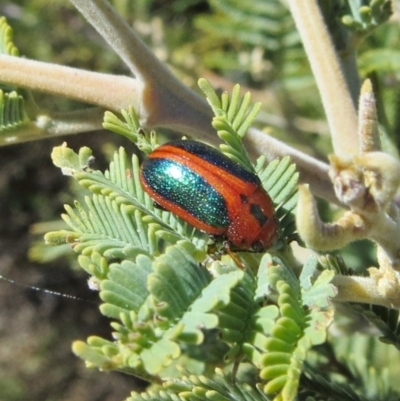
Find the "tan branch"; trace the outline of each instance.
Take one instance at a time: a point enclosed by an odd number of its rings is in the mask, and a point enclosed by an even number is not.
[[[43,92],[59,96],[63,96],[80,101],[85,103],[94,104],[109,110],[118,111],[131,105],[139,108],[141,95],[142,86],[138,80],[124,76],[117,76],[113,75],[87,71],[69,67],[10,56],[0,55],[0,68],[1,74],[0,78],[1,82],[14,85],[20,87]]]
[[[351,302],[364,303],[384,306],[388,308],[400,309],[400,286],[399,281],[392,282],[390,288],[391,288],[390,295],[386,290],[386,280],[373,277],[366,277],[344,276],[338,275],[333,278],[332,283],[338,288],[338,293],[334,299],[335,301],[342,302]]]
[[[333,146],[335,153],[340,156],[356,154],[358,150],[357,133],[357,113],[350,92],[342,73],[341,67],[332,42],[323,20],[317,0],[289,0],[289,6],[298,29],[320,92],[321,97],[331,132]]]

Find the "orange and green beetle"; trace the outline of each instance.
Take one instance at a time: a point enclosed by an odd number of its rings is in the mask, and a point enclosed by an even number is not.
[[[144,189],[156,203],[165,209],[175,214],[198,229],[214,236],[225,238],[232,250],[252,251],[261,252],[271,247],[276,239],[278,227],[277,220],[274,215],[274,207],[269,196],[262,186],[258,176],[213,148],[200,142],[188,140],[177,140],[162,145],[155,149],[143,163],[140,170],[140,180]]]

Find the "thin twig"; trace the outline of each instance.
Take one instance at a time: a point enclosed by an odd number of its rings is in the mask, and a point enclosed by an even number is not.
[[[0,138],[0,145],[8,145],[35,140],[41,140],[53,137],[69,135],[73,134],[93,131],[102,129],[101,121],[104,114],[104,109],[94,107],[92,108],[67,112],[53,113],[41,112],[32,120],[18,128],[18,135],[13,135],[11,130],[9,134],[3,132]]]

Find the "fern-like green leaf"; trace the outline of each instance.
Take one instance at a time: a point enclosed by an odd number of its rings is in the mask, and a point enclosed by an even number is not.
[[[289,157],[285,157],[280,160],[274,160],[265,167],[265,157],[260,157],[257,161],[255,169],[261,180],[263,186],[277,207],[276,210],[276,217],[279,219],[280,233],[281,238],[284,238],[287,243],[297,238],[294,210],[297,203],[297,187],[299,175],[294,164],[291,162]]]
[[[106,303],[101,306],[102,313],[117,320],[121,318],[121,313],[128,315],[132,312],[139,314],[141,308],[146,304],[149,293],[147,286],[147,281],[149,274],[153,271],[152,266],[151,259],[143,255],[139,255],[134,262],[125,260],[119,264],[112,264],[109,269],[108,278],[101,282],[101,290],[100,297]]]
[[[72,176],[76,173],[80,171],[86,171],[90,166],[94,158],[93,157],[91,149],[87,147],[80,148],[78,155],[71,149],[67,147],[66,143],[61,144],[63,145],[53,148],[51,156],[52,160],[55,166],[59,167],[64,175]]]
[[[25,99],[19,94],[18,94],[15,87],[3,87],[0,91],[0,137],[2,143],[12,143],[16,141],[18,135],[22,135],[20,129],[26,127],[30,121],[25,110]],[[0,54],[12,56],[19,56],[19,52],[12,41],[13,37],[13,32],[11,27],[9,26],[5,17],[0,17]]]
[[[94,339],[89,338],[87,344],[78,343],[74,350],[81,358],[87,359],[98,368],[105,369],[118,369],[143,377],[158,373],[181,355],[181,351],[176,341],[177,337],[182,331],[183,325],[178,323],[174,325],[170,322],[164,329],[160,321],[156,324],[154,307],[155,303],[147,287],[148,276],[153,273],[153,265],[151,259],[143,255],[137,257],[135,262],[125,261],[111,265],[106,280],[101,281],[101,291],[100,295],[104,302],[101,307],[102,313],[117,320],[112,324],[115,331],[113,336],[116,341],[103,344],[101,339]]]
[[[181,356],[180,342],[200,345],[204,339],[204,331],[216,328],[219,324],[218,311],[230,304],[231,292],[245,274],[239,270],[217,276],[213,281],[209,272],[195,261],[192,256],[197,251],[192,244],[181,242],[176,245],[167,248],[166,253],[153,260],[144,255],[139,255],[134,262],[126,260],[120,263],[115,263],[110,266],[106,278],[100,282],[101,290],[100,296],[105,303],[100,307],[103,314],[117,320],[112,324],[115,330],[114,337],[117,341],[113,346],[113,351],[109,357],[108,345],[106,359],[99,357],[93,359],[92,351],[95,355],[105,353],[104,349],[96,345],[94,350],[89,352],[90,343],[80,349],[79,356],[84,358],[86,354],[94,364],[96,360],[101,361],[100,369],[111,365],[115,369],[132,369],[131,373],[141,376],[158,374]]]
[[[285,89],[293,88],[297,91],[300,84],[303,88],[306,80],[312,81],[310,76],[305,79],[304,74],[309,74],[305,67],[306,63],[299,36],[287,7],[279,0],[270,0],[266,3],[262,0],[254,0],[249,3],[236,0],[214,0],[210,2],[212,14],[207,16],[199,15],[196,20],[196,25],[203,33],[201,41],[202,61],[206,67],[223,71],[228,75],[241,76],[241,82],[247,82],[260,88],[270,88],[271,92],[282,86],[282,78],[285,79]],[[298,77],[301,71],[302,76]]]
[[[310,257],[304,265],[299,279],[302,287],[302,296],[303,304],[311,308],[317,307],[320,308],[326,308],[330,306],[332,298],[337,294],[337,290],[330,282],[334,276],[334,272],[326,270],[319,274],[313,283],[314,277],[316,277],[318,261],[316,257]]]
[[[149,136],[141,127],[138,116],[133,108],[129,106],[128,110],[122,110],[121,113],[124,120],[123,122],[114,114],[108,111],[107,110],[104,116],[103,127],[108,130],[126,137],[133,142],[137,144],[138,148],[147,154],[151,152],[157,146],[155,133],[151,132]]]
[[[98,280],[99,283],[106,278],[109,270],[109,264],[106,258],[97,252],[91,252],[89,256],[85,255],[79,255],[78,260],[79,264],[89,275]],[[100,287],[100,284],[97,286]]]
[[[302,386],[307,394],[313,394],[317,400],[338,401],[370,401],[365,397],[356,393],[348,384],[342,382],[338,383],[326,380],[324,377],[318,374],[312,374],[308,371],[302,378],[301,382]]]
[[[196,344],[202,344],[204,337],[203,330],[215,329],[218,325],[223,332],[224,325],[221,321],[221,310],[231,302],[232,290],[240,281],[243,276],[243,271],[237,270],[218,276],[212,280],[210,275],[206,269],[198,265],[189,255],[178,248],[170,247],[168,252],[157,260],[154,264],[154,272],[149,278],[148,287],[154,299],[156,313],[167,320],[177,322],[183,326],[182,331],[178,337],[178,340]]]
[[[254,169],[241,140],[253,122],[260,109],[261,105],[257,104],[250,106],[250,94],[248,93],[242,98],[240,95],[240,86],[236,84],[230,97],[226,92],[219,100],[215,92],[207,80],[203,78],[198,81],[199,86],[205,94],[210,105],[215,115],[212,124],[217,129],[217,133],[220,138],[225,141],[227,145],[220,145],[222,152],[232,159],[238,162],[251,171],[255,170]]]
[[[73,352],[86,360],[89,367],[98,367],[100,366],[104,368],[107,366],[110,370],[113,367],[108,364],[109,360],[104,353],[98,351],[98,349],[104,346],[112,345],[112,343],[108,341],[102,339],[98,337],[91,337],[89,341],[93,345],[89,345],[81,341],[78,341],[73,344]]]
[[[30,122],[26,114],[24,106],[24,98],[14,91],[7,93],[0,89],[0,135],[5,135],[9,136],[11,131],[15,131]],[[13,141],[12,137],[6,139],[9,143]]]
[[[185,398],[183,398],[175,394],[174,392],[170,391],[161,390],[159,391],[149,390],[149,391],[141,393],[131,393],[131,396],[124,401],[185,401]]]
[[[87,210],[86,210],[77,202],[75,203],[76,209],[66,206],[67,214],[62,215],[63,219],[74,232],[65,232],[65,242],[68,242],[69,235],[75,235],[79,233],[79,240],[74,245],[74,250],[79,253],[88,255],[93,252],[98,252],[108,259],[115,258],[131,258],[140,253],[150,254],[157,249],[156,245],[157,239],[153,232],[142,221],[142,213],[133,207],[122,204],[118,205],[116,201],[101,195],[93,195],[93,198],[85,197]],[[54,234],[48,233],[45,238],[51,237]]]
[[[19,52],[17,48],[15,46],[12,40],[13,40],[13,32],[11,27],[9,26],[5,17],[0,17],[0,54],[8,55],[13,56],[19,56]]]
[[[363,334],[359,332],[352,334],[334,336],[331,341],[332,351],[331,357],[337,360],[342,366],[342,372],[349,370],[350,374],[344,373],[346,383],[348,387],[346,389],[347,392],[353,391],[364,396],[364,399],[380,401],[395,401],[399,399],[399,392],[398,388],[390,377],[393,373],[389,367],[397,365],[399,354],[393,347],[389,347],[378,339],[376,335]],[[340,387],[344,382],[343,377],[334,374],[326,375],[324,371],[318,365],[307,371],[310,375],[321,374],[324,378],[330,382],[332,398],[336,394],[336,399],[341,400],[340,393],[333,387]],[[355,323],[358,329],[363,324],[362,319]],[[309,389],[316,389],[313,384]],[[343,395],[343,399],[348,399]],[[393,374],[397,377],[396,373]]]
[[[233,272],[218,276],[210,282],[208,286],[203,289],[202,293],[190,306],[188,310],[182,316],[181,321],[184,325],[184,330],[179,338],[183,341],[200,344],[203,340],[203,331],[199,328],[211,330],[217,327],[219,328],[223,327],[220,317],[220,313],[218,311],[227,305],[231,302],[231,291],[238,283],[243,275],[242,271],[231,271]]]
[[[93,368],[98,368],[104,370],[120,370],[126,373],[141,377],[146,380],[155,380],[154,376],[149,375],[143,368],[140,358],[136,355],[132,353],[133,343],[124,348],[122,344],[110,341],[96,336],[92,336],[87,339],[87,343],[80,341],[73,342],[72,350],[76,355],[86,361],[87,366]],[[140,339],[144,337],[138,333],[136,340],[140,345]],[[148,339],[148,333],[146,333]]]
[[[197,23],[198,27],[207,32],[214,40],[222,41],[234,38],[236,42],[253,46],[260,46],[266,49],[273,50],[277,50],[279,46],[282,46],[283,39],[282,37],[290,25],[289,14],[286,8],[281,5],[278,1],[272,1],[266,4],[259,0],[256,0],[248,4],[235,0],[214,0],[210,2],[215,11],[216,15],[208,18],[198,18]]]
[[[328,283],[332,277],[325,277],[318,281],[313,279],[317,265],[316,261],[311,260],[306,267],[299,282],[291,270],[283,265],[270,266],[270,261],[267,260],[269,279],[270,283],[277,292],[278,298],[279,316],[275,321],[271,329],[271,335],[258,343],[259,350],[263,353],[260,359],[261,368],[260,377],[268,382],[264,386],[265,394],[279,394],[279,399],[286,400],[294,400],[297,393],[304,360],[310,347],[321,343],[326,339],[326,329],[332,318],[332,311],[326,307],[329,303],[329,297],[333,290]],[[310,304],[313,308],[308,308],[306,304]]]
[[[248,340],[248,335],[252,322],[253,315],[260,308],[254,300],[256,289],[256,283],[255,278],[251,271],[247,270],[240,283],[232,290],[231,297],[231,302],[219,312],[219,328],[221,331],[223,341],[229,344],[232,347],[226,356],[226,360],[234,360],[243,353],[243,348]]]
[[[198,265],[198,263],[189,256],[189,253],[183,252],[179,247],[168,247],[166,253],[159,258],[154,263],[154,272],[149,278],[148,284],[149,290],[152,294],[157,305],[156,309],[161,317],[173,320],[179,319],[192,303],[200,295],[202,290],[211,281],[211,276],[205,268]]]
[[[364,317],[379,330],[382,334],[380,340],[385,343],[394,345],[400,351],[400,327],[399,310],[389,309],[385,307],[376,305],[360,305],[354,304],[351,308]]]
[[[235,380],[229,375],[224,374],[221,369],[216,369],[215,375],[211,378],[204,376],[182,376],[178,379],[166,381],[163,386],[168,390],[173,391],[180,397],[185,400],[212,401],[267,401],[270,399],[258,389],[253,387],[246,383]],[[140,401],[134,394],[132,399],[126,401]]]

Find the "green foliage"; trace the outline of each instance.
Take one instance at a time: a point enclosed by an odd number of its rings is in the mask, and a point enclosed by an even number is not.
[[[139,255],[134,262],[126,260],[120,263],[111,264],[105,280],[101,281],[100,297],[104,302],[101,308],[102,313],[118,321],[118,323],[113,323],[115,343],[93,338],[88,340],[88,346],[78,343],[74,345],[75,352],[95,366],[104,369],[118,369],[143,377],[158,374],[174,360],[179,359],[181,352],[177,342],[181,341],[200,345],[203,341],[203,333],[197,328],[213,329],[219,321],[208,312],[223,306],[229,299],[230,288],[237,282],[236,273],[225,275],[211,283],[210,273],[192,258],[195,250],[189,242],[183,242],[168,248],[164,254],[153,260],[145,255]]]
[[[137,145],[138,148],[143,152],[147,154],[151,152],[157,145],[156,136],[154,132],[151,132],[149,136],[140,126],[137,114],[133,108],[129,108],[128,110],[122,110],[121,115],[125,121],[120,120],[116,115],[108,111],[106,111],[104,118],[103,127],[108,130],[126,137]]]
[[[361,34],[365,35],[369,33],[381,24],[388,20],[392,13],[392,2],[388,0],[370,0],[366,6],[363,1],[348,1],[349,13],[342,17],[342,23],[350,29],[360,35]]]
[[[341,401],[367,401],[367,398],[359,395],[346,383],[341,383],[331,382],[325,379],[323,376],[316,374],[314,375],[308,374],[303,377],[302,383],[307,390],[305,392],[308,398],[301,398],[308,400]]]
[[[352,307],[355,311],[361,315],[374,325],[383,335],[378,339],[386,344],[391,344],[395,346],[400,351],[400,329],[399,312],[398,310],[390,309],[381,306],[375,305],[353,305]]]
[[[266,401],[270,399],[258,389],[253,388],[245,382],[234,380],[231,375],[223,373],[220,369],[216,369],[216,375],[212,378],[203,375],[197,376],[182,376],[176,379],[170,380],[164,383],[165,390],[157,391],[150,391],[140,394],[134,393],[125,401],[146,401],[171,400],[175,401],[180,400],[198,401],[202,400],[219,401]]]
[[[5,17],[0,17],[0,54],[3,54],[12,56],[16,56],[20,55],[18,50],[15,46],[13,42],[13,32],[11,27],[9,26]]]
[[[376,71],[391,71],[395,72],[399,70],[400,64],[400,54],[398,51],[391,49],[386,49],[382,48],[380,49],[374,49],[370,51],[364,53],[360,59],[360,68],[364,74],[369,74]]]
[[[255,169],[261,180],[264,187],[276,204],[276,216],[279,220],[281,237],[286,239],[287,243],[298,239],[295,226],[295,209],[297,201],[297,191],[296,187],[299,179],[299,175],[294,164],[291,162],[289,157],[285,157],[280,160],[275,160],[265,166],[266,160],[262,155],[257,161]]]
[[[8,88],[0,89],[0,136],[7,136],[6,142],[13,142],[13,133],[17,132],[26,125],[29,121],[26,114],[24,104],[24,98],[15,91]],[[0,54],[12,56],[18,56],[19,52],[13,42],[13,32],[11,27],[9,26],[5,17],[0,17]]]
[[[326,356],[329,360],[322,361],[314,367],[308,369],[304,378],[308,382],[306,387],[317,399],[340,400],[369,400],[380,401],[395,400],[399,399],[398,388],[394,389],[393,383],[398,381],[398,375],[389,367],[397,364],[398,354],[395,349],[381,342],[376,336],[358,333],[354,335],[346,335],[342,332],[340,336],[336,336],[330,340],[331,349],[325,348]],[[335,374],[328,374],[327,364],[335,364],[337,368]],[[361,319],[358,323],[358,328],[362,328]],[[311,377],[313,382],[308,381]]]
[[[29,121],[25,112],[24,103],[24,98],[14,91],[7,93],[0,89],[0,135],[5,135],[10,136],[10,132],[19,130]],[[14,140],[10,137],[7,141],[11,142]]]
[[[232,159],[240,163],[249,170],[253,170],[252,165],[243,145],[241,140],[248,131],[260,109],[261,104],[257,103],[250,107],[251,95],[248,91],[242,99],[240,95],[240,85],[235,85],[230,98],[227,93],[223,93],[220,100],[211,85],[204,79],[199,79],[199,85],[206,96],[207,100],[211,107],[215,115],[213,119],[212,124],[217,131],[218,136],[227,143],[224,145],[220,145],[221,151]]]
[[[207,49],[204,62],[208,68],[234,69],[238,68],[237,54],[241,51],[257,48],[268,54],[275,66],[274,73],[280,75],[279,68],[282,64],[283,57],[287,56],[287,61],[296,59],[299,54],[297,50],[300,43],[298,35],[293,32],[293,24],[290,14],[285,6],[279,0],[274,0],[267,3],[259,0],[246,3],[235,0],[217,0],[209,2],[214,14],[198,17],[196,21],[196,26],[203,31],[202,47]],[[253,79],[258,79],[261,74],[257,74],[255,67],[252,72],[251,57],[249,56],[246,62],[240,66],[243,70],[252,75]]]
[[[265,339],[264,349],[266,353],[261,360],[261,368],[260,377],[268,381],[263,390],[268,394],[279,393],[281,398],[285,400],[294,399],[297,393],[303,363],[310,348],[324,342],[326,338],[326,329],[331,321],[333,314],[329,309],[329,298],[335,295],[334,287],[329,283],[334,274],[322,274],[313,284],[311,280],[317,266],[316,259],[311,259],[304,266],[299,281],[290,269],[283,266],[269,267],[270,282],[275,284],[275,289],[277,293],[277,303],[279,310],[279,316],[275,321],[269,337]]]
[[[245,253],[240,255],[250,268],[242,271],[225,256],[221,262],[207,259],[207,237],[170,213],[157,209],[139,184],[139,163],[136,154],[129,160],[123,148],[116,152],[108,170],[102,173],[91,168],[93,157],[89,148],[82,148],[77,155],[64,144],[54,149],[52,156],[54,163],[67,175],[71,175],[92,194],[81,204],[76,202],[74,207],[67,206],[63,218],[71,230],[48,233],[45,240],[50,244],[70,243],[79,255],[79,265],[92,276],[91,285],[100,289],[101,312],[113,320],[113,341],[91,336],[86,342],[74,342],[73,351],[91,366],[106,370],[115,369],[141,377],[156,383],[166,377],[180,379],[167,383],[161,392],[133,395],[133,399],[181,399],[267,399],[266,394],[278,394],[286,400],[294,399],[307,353],[311,346],[323,342],[330,317],[329,299],[336,294],[329,282],[334,275],[328,270],[315,279],[317,263],[313,260],[307,262],[299,278],[278,256],[288,257],[287,244],[295,234],[292,213],[295,206],[298,175],[288,157],[265,166],[265,160],[260,158],[255,168],[274,202],[279,205],[278,214],[283,226],[280,235],[281,246],[276,249],[276,258]],[[255,117],[259,106],[251,107],[249,94],[239,97],[239,88],[235,88],[231,96],[224,94],[220,100],[208,84],[203,80],[201,84],[216,114],[214,123],[225,144],[221,148],[228,156],[253,169],[240,141]],[[123,122],[110,113],[106,114],[105,125],[114,131],[140,143],[141,148],[148,152],[156,146],[156,136],[142,131],[133,109],[123,113]],[[251,370],[258,370],[260,378],[252,385],[228,384],[220,371],[209,376],[221,362],[229,370],[239,366],[240,361],[246,361]],[[182,367],[188,373],[205,375],[201,385],[194,384],[192,376],[181,378]],[[175,391],[183,386],[186,390]]]

